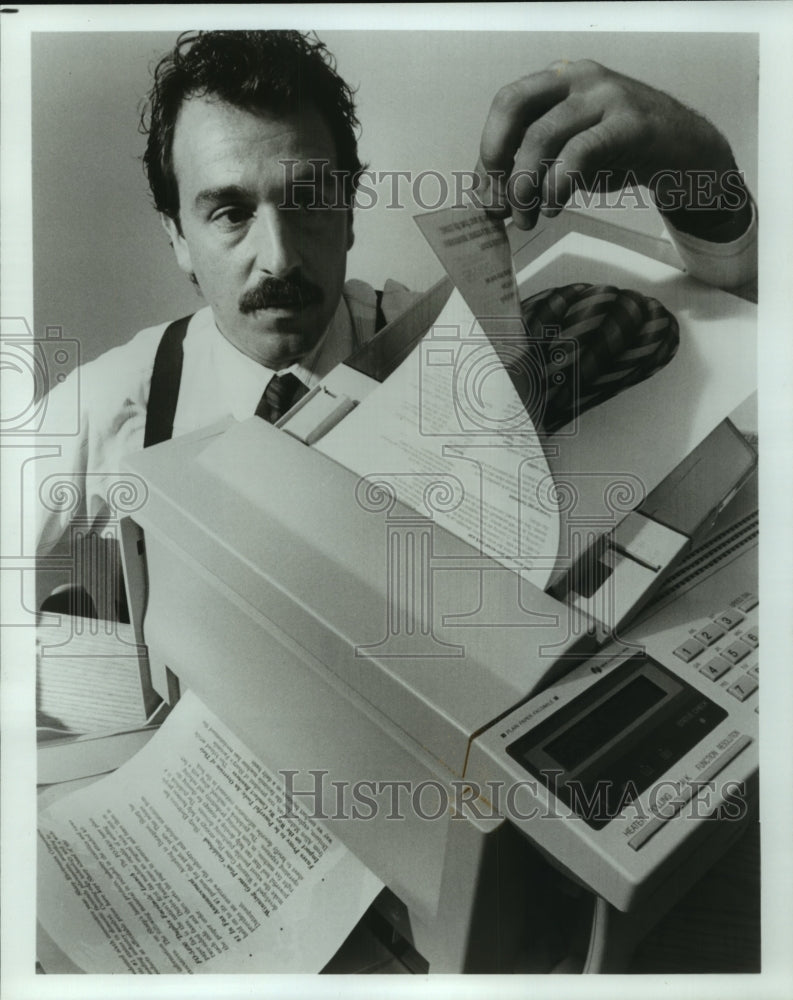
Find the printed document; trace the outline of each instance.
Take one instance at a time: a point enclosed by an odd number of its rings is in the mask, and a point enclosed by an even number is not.
[[[39,818],[38,919],[44,933],[70,961],[46,972],[71,971],[70,964],[88,973],[317,972],[327,963],[382,887],[380,881],[297,804],[287,803],[280,783],[192,693],[186,692],[161,729],[140,752],[115,773],[54,803]]]

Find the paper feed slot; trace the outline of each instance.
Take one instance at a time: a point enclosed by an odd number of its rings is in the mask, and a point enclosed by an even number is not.
[[[276,425],[306,445],[312,445],[350,413],[358,401],[343,393],[335,393],[325,386],[319,385],[309,391]]]
[[[571,568],[560,583],[550,589],[554,596],[589,616],[606,638],[619,627],[625,625],[649,600],[698,538],[711,527],[719,513],[746,481],[756,466],[756,453],[728,420],[723,420],[705,440],[656,487],[636,511],[630,513],[609,533],[596,541]],[[608,610],[608,620],[604,620],[603,609]]]

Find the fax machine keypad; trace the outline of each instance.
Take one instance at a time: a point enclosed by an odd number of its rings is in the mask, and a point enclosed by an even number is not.
[[[745,594],[735,598],[727,607],[716,610],[703,624],[693,625],[689,636],[673,649],[675,656],[721,691],[740,703],[756,703],[759,686],[759,638],[757,600],[753,594]],[[697,794],[700,788],[735,759],[755,739],[749,732],[739,734],[726,748],[716,751],[713,761],[697,773],[696,782],[680,782],[662,810],[627,838],[627,846],[638,852]]]
[[[743,703],[759,690],[759,664],[757,658],[759,646],[759,630],[757,626],[757,612],[758,602],[755,594],[744,594],[732,601],[730,605],[714,613],[708,622],[674,649],[675,655],[686,663],[690,663],[704,677],[721,685],[731,696]],[[700,656],[706,649],[709,655],[705,657]]]

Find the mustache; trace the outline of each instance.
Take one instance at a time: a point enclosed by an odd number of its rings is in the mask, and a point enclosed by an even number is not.
[[[274,277],[265,277],[257,287],[246,292],[241,296],[239,304],[240,311],[247,314],[262,309],[304,307],[322,302],[323,294],[321,287],[301,277],[284,278]]]

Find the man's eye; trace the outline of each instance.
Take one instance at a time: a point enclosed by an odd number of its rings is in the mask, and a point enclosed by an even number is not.
[[[211,218],[213,222],[220,224],[221,226],[234,227],[241,225],[247,221],[251,215],[251,210],[242,206],[228,206],[214,212]]]

